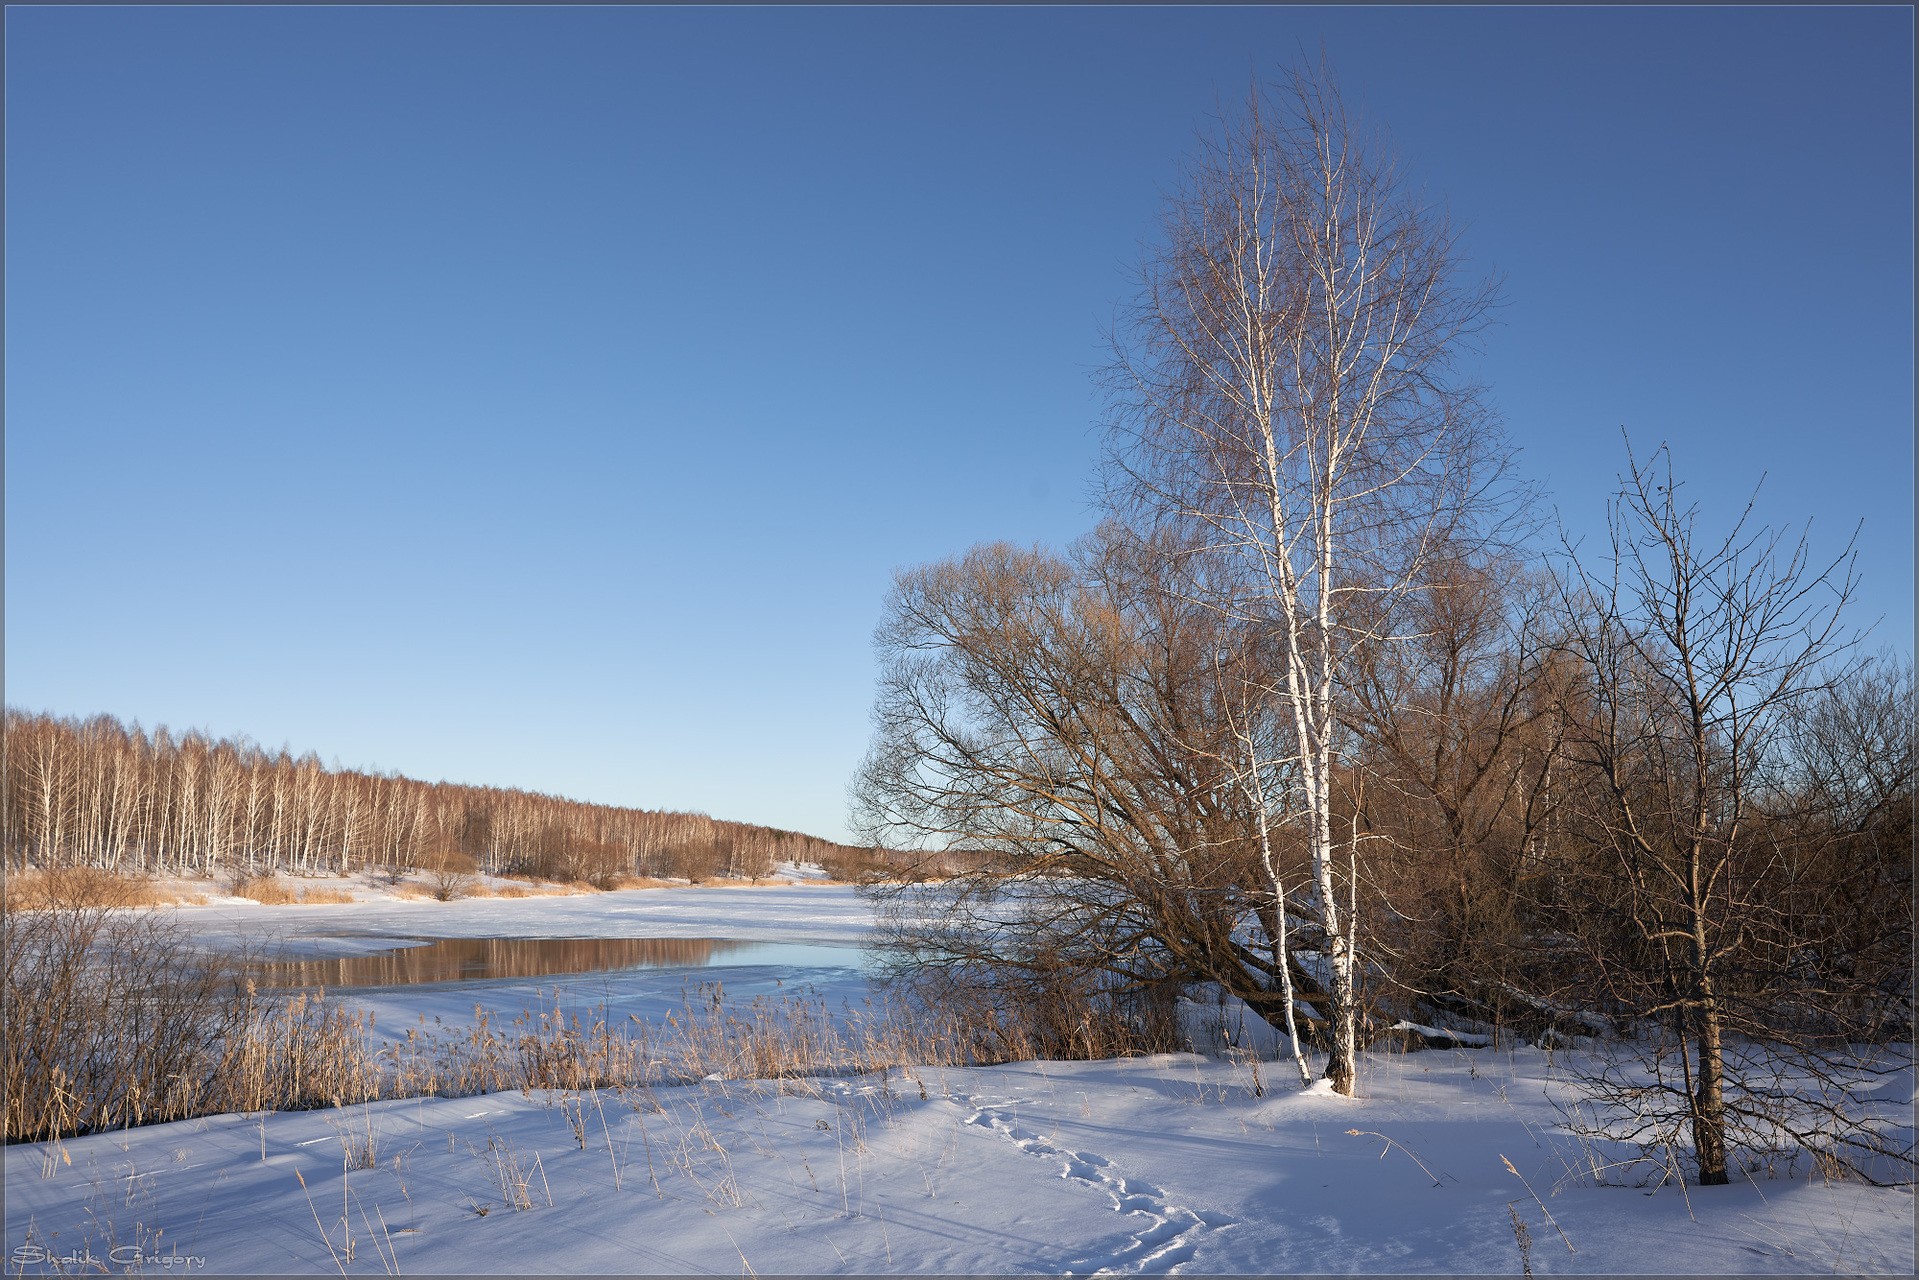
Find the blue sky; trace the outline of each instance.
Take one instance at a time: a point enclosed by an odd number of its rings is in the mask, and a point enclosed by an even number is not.
[[[1576,532],[1596,529],[1623,458],[1621,427],[1644,449],[1665,441],[1709,518],[1729,515],[1764,474],[1760,514],[1812,525],[1816,545],[1834,549],[1862,518],[1860,624],[1882,617],[1873,642],[1912,652],[1912,11],[1892,8],[836,9],[212,8],[6,9],[6,698],[9,705],[240,733],[356,765],[844,834],[846,783],[867,743],[874,627],[892,571],[995,538],[1062,543],[1088,528],[1099,406],[1090,377],[1182,155],[1213,110],[1242,96],[1250,77],[1325,46],[1349,99],[1388,127],[1421,184],[1446,198],[1476,263],[1503,275],[1506,304],[1480,364],[1529,474]]]

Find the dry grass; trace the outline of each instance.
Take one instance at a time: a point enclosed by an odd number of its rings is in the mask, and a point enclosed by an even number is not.
[[[580,882],[565,884],[529,881],[513,877],[506,883],[492,883],[476,880],[464,895],[472,897],[514,899],[572,896],[600,891],[591,886]]]
[[[488,896],[510,899],[519,899],[536,897],[571,896],[588,890],[557,885],[536,883],[510,883],[487,888],[483,892]]]
[[[572,895],[591,894],[632,889],[670,887],[676,883],[644,875],[626,874],[595,880],[575,879],[528,883],[529,896]],[[503,889],[500,896],[510,896]]]
[[[330,905],[349,904],[358,900],[348,890],[320,886],[297,888],[275,874],[237,876],[228,886],[228,893],[265,905]]]
[[[165,906],[205,906],[209,901],[208,894],[194,890],[175,887],[162,887],[155,885],[156,905]]]
[[[500,878],[511,881],[488,890],[476,887],[470,895],[510,898],[581,895],[639,889],[688,887],[687,882],[668,880],[646,875],[626,874],[597,881],[581,879],[543,880],[521,874],[509,874]],[[765,883],[754,885],[745,880],[707,879],[700,887],[768,887]]]
[[[30,910],[66,907],[124,908],[158,906],[177,900],[175,895],[163,894],[145,878],[116,875],[89,866],[43,870],[10,871],[5,878],[3,901],[6,910]]]
[[[637,876],[624,876],[602,883],[579,879],[558,880],[544,879],[525,873],[507,873],[499,878],[507,882],[495,886],[489,892],[491,897],[516,898],[581,895],[633,888],[665,887],[668,882]]]
[[[0,971],[4,1032],[0,1037],[0,1064],[6,1080],[4,1141],[29,1141],[226,1112],[339,1105],[392,1095],[386,1070],[366,1045],[364,1019],[314,997],[264,997],[241,977],[246,957],[203,955],[169,916],[61,906],[53,909],[6,913]]]
[[[231,895],[250,900],[263,905],[285,905],[299,901],[296,891],[276,874],[237,876],[228,886],[228,891]]]
[[[819,997],[761,998],[740,1009],[727,1005],[718,986],[702,989],[661,1025],[613,1019],[603,1005],[582,1015],[556,1007],[500,1025],[483,1012],[467,1027],[447,1028],[425,1021],[384,1047],[369,1043],[367,1015],[313,995],[271,996],[242,980],[240,959],[201,956],[178,925],[163,915],[68,907],[7,914],[1,975],[5,1022],[0,1058],[7,1082],[4,1140],[37,1141],[106,1129],[224,1113],[350,1105],[392,1097],[457,1096],[512,1089],[648,1088],[710,1079],[793,1081],[816,1077],[1057,1057],[1108,1057],[1169,1047],[1105,1005],[1055,1009],[1044,1019],[1016,1005],[883,999],[836,1013]]]

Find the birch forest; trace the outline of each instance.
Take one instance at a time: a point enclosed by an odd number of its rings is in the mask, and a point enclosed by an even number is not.
[[[225,877],[279,872],[306,875],[409,869],[469,859],[478,870],[611,885],[626,874],[687,878],[765,876],[780,861],[816,863],[850,877],[869,860],[869,852],[794,832],[716,819],[700,813],[652,811],[588,803],[522,790],[421,781],[393,774],[328,767],[313,752],[270,751],[248,740],[130,726],[107,714],[81,719],[8,708],[5,714],[4,856],[8,869],[88,866],[123,874]]]

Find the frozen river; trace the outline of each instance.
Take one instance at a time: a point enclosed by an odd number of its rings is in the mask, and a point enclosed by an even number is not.
[[[812,993],[836,1005],[861,1002],[873,991],[861,959],[872,930],[872,911],[850,886],[773,886],[758,888],[671,888],[547,897],[462,899],[446,903],[395,898],[346,904],[269,906],[240,902],[178,910],[179,921],[206,950],[247,956],[262,986],[320,987],[373,1014],[381,1034],[396,1034],[422,1021],[446,1025],[485,1015],[497,1022],[557,1006],[571,1013],[603,1008],[610,1017],[654,1020],[718,990],[731,1005],[766,997]]]

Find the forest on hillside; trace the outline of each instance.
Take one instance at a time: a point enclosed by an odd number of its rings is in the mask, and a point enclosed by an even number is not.
[[[610,886],[626,876],[761,878],[782,861],[818,864],[837,876],[854,877],[873,861],[873,852],[796,832],[714,818],[702,813],[646,810],[590,803],[524,790],[427,781],[324,765],[314,752],[269,751],[250,741],[157,727],[150,732],[105,714],[82,719],[8,708],[5,714],[5,800],[0,840],[7,868],[88,866],[117,873],[225,877],[280,872],[303,875],[423,868],[463,862],[490,874],[514,873]]]

